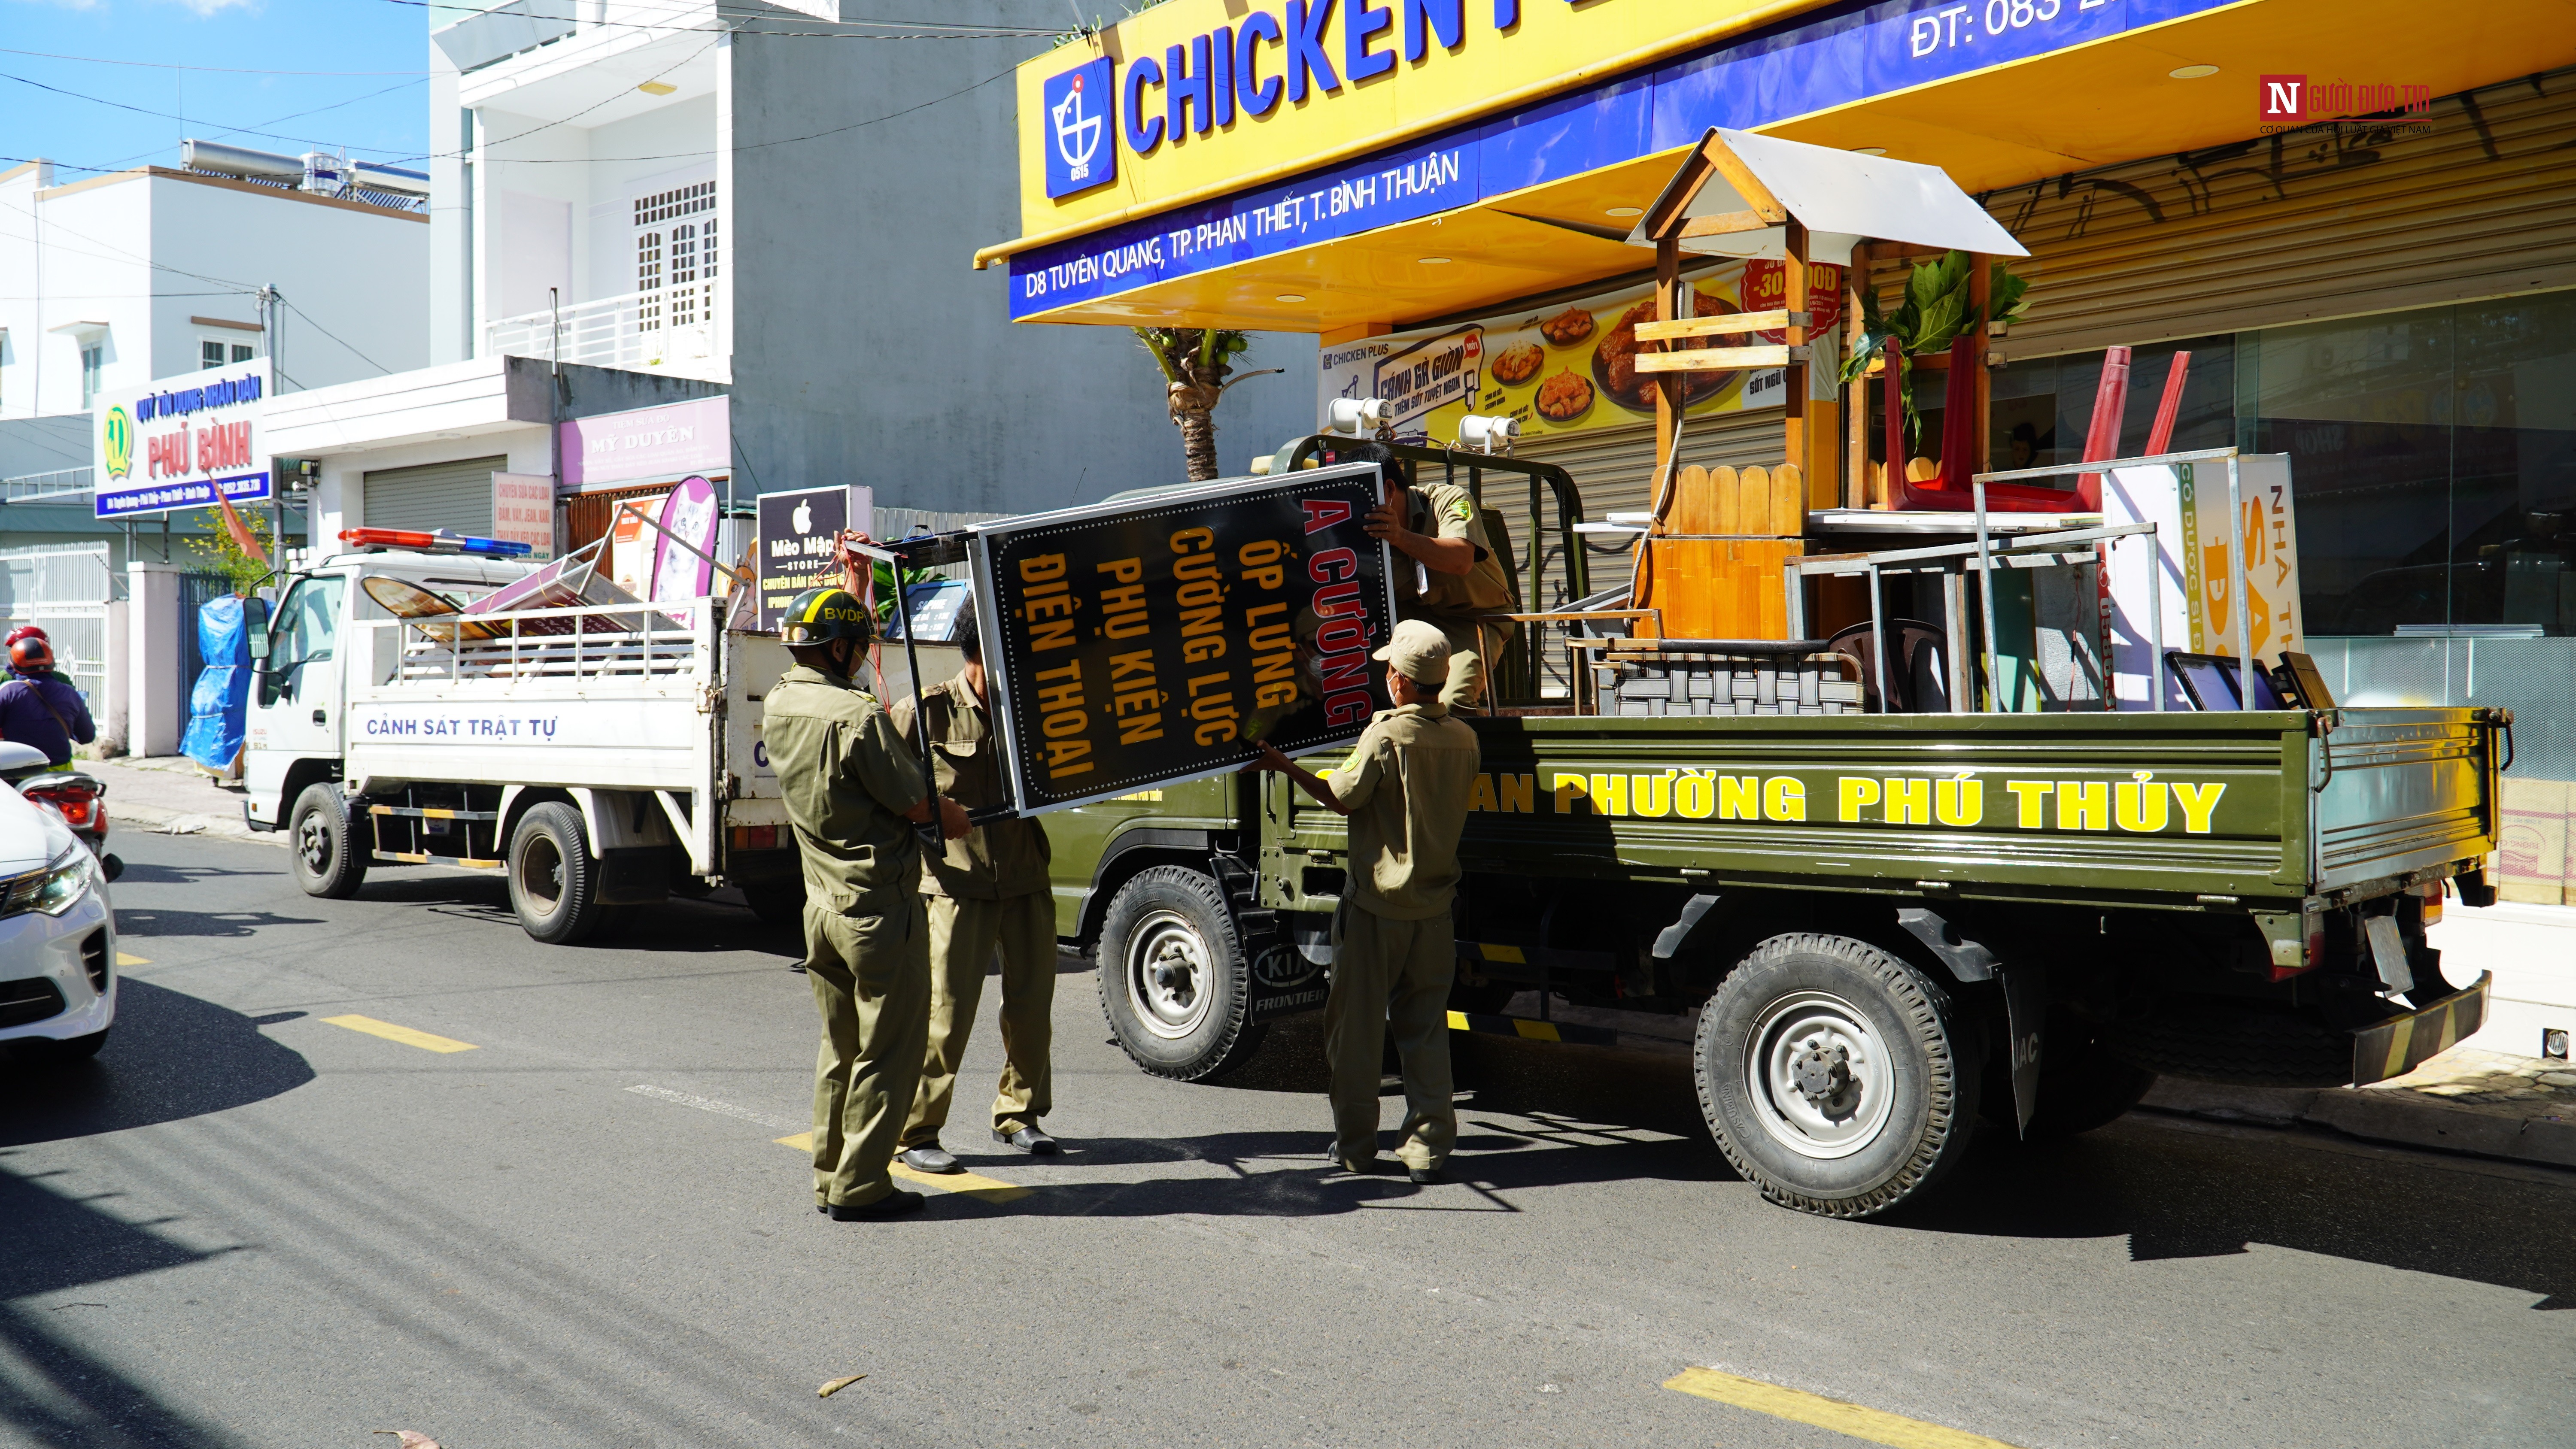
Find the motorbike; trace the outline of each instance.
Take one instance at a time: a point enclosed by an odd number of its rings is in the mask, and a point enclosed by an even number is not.
[[[54,811],[97,858],[104,878],[112,882],[124,872],[124,862],[105,848],[110,823],[104,801],[107,790],[106,782],[84,771],[51,769],[43,754],[27,746],[0,744],[0,778],[16,786],[23,797]],[[14,757],[22,752],[33,757],[33,765]]]

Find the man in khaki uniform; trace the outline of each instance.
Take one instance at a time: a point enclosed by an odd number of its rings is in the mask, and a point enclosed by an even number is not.
[[[1369,516],[1367,532],[1391,545],[1401,556],[1395,565],[1398,617],[1429,621],[1449,642],[1448,676],[1438,701],[1448,709],[1480,707],[1491,661],[1517,628],[1513,622],[1482,617],[1516,608],[1509,575],[1493,552],[1469,491],[1453,484],[1437,483],[1397,489]]]
[[[1446,1013],[1456,962],[1451,907],[1460,876],[1457,849],[1480,764],[1479,738],[1440,701],[1453,664],[1447,640],[1425,620],[1404,620],[1374,657],[1388,663],[1387,690],[1396,707],[1376,716],[1329,784],[1292,763],[1265,741],[1260,768],[1284,771],[1319,802],[1349,819],[1349,884],[1336,920],[1331,984],[1325,1011],[1326,1050],[1336,1137],[1328,1156],[1347,1171],[1366,1172],[1377,1154],[1379,1072],[1386,1032],[1393,1029],[1408,1103],[1398,1155],[1415,1183],[1437,1182],[1456,1135]]]
[[[805,882],[806,970],[823,1023],[814,1102],[813,1161],[817,1209],[842,1222],[887,1217],[921,1207],[922,1195],[894,1188],[889,1167],[922,1064],[927,1027],[929,933],[918,884],[919,841],[911,825],[938,819],[946,839],[966,833],[964,810],[925,791],[922,768],[875,700],[853,686],[851,676],[872,632],[866,606],[844,589],[810,589],[792,601],[781,628],[794,663],[763,700],[762,735],[799,848]]]
[[[1045,828],[1032,818],[982,824],[923,860],[930,935],[931,988],[927,1053],[901,1139],[903,1163],[919,1172],[952,1173],[963,1169],[940,1142],[991,958],[999,948],[1002,965],[1000,1027],[1006,1058],[990,1123],[994,1141],[1024,1152],[1052,1156],[1060,1147],[1038,1124],[1050,1108],[1050,1034],[1057,942]],[[984,695],[985,677],[972,613],[958,622],[966,664],[958,677],[923,691],[922,702],[940,793],[972,811],[1008,801]],[[913,739],[913,701],[904,699],[891,712],[896,733]]]

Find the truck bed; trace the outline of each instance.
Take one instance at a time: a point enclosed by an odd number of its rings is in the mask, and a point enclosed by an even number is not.
[[[1476,719],[1485,764],[1460,852],[1469,872],[2180,909],[2312,909],[2351,894],[2393,889],[2399,878],[2475,860],[2492,850],[2501,714],[2481,709],[2403,708],[2281,712],[1752,717],[1727,720],[1543,717]],[[1287,818],[1263,871],[1263,904],[1302,911],[1332,908],[1319,873],[1300,868],[1346,846],[1341,820],[1273,781],[1263,807]]]

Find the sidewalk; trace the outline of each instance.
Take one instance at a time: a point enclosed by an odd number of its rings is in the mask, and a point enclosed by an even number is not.
[[[183,755],[142,759],[78,760],[74,764],[106,783],[111,850],[117,829],[169,834],[202,834],[284,844],[283,833],[254,833],[244,824],[242,792],[220,785]]]
[[[2352,1136],[2395,1144],[2465,1152],[2576,1168],[2576,1065],[2563,1061],[2522,1057],[2462,1046],[2434,1058],[2409,1075],[2369,1087],[2304,1090],[2228,1086],[2171,1079],[2160,1080],[2141,1103],[2145,1108],[2215,1120],[2279,1126],[2298,1124],[2330,1128]]]

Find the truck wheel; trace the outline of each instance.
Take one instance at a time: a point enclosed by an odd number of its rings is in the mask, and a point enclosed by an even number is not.
[[[1097,953],[1097,987],[1106,1019],[1120,1047],[1148,1074],[1184,1081],[1203,1079],[1242,1062],[1256,1049],[1264,1031],[1245,1020],[1248,1004],[1248,971],[1217,881],[1183,866],[1147,868],[1123,885],[1108,908]]]
[[[802,879],[790,882],[764,882],[742,885],[741,890],[749,907],[763,924],[780,929],[802,929],[806,891]]]
[[[345,798],[336,783],[324,782],[309,785],[297,798],[290,815],[289,831],[295,880],[305,893],[318,898],[347,899],[355,896],[364,882],[369,862],[353,841],[355,830]]]
[[[1987,1120],[2029,1142],[2059,1140],[2107,1126],[2137,1104],[2157,1080],[2156,1074],[2122,1061],[2101,1044],[2097,1028],[2062,1014],[2052,1014],[2045,1027],[2037,1106],[2026,1130],[2018,1126],[2008,1056],[1990,1060],[1981,1110]]]
[[[547,944],[571,944],[588,935],[597,925],[602,911],[598,902],[599,864],[587,846],[581,815],[575,807],[561,802],[546,802],[533,806],[522,816],[511,838],[507,861],[510,901],[528,936]]]
[[[1924,971],[1874,946],[1850,938],[1799,934],[1767,939],[1737,966],[1701,1015],[1694,1060],[1701,1105],[1722,1154],[1772,1202],[1827,1217],[1860,1218],[1883,1212],[1932,1184],[1965,1154],[1977,1112],[1979,1064],[1962,1050],[1962,1025],[1946,992]]]

